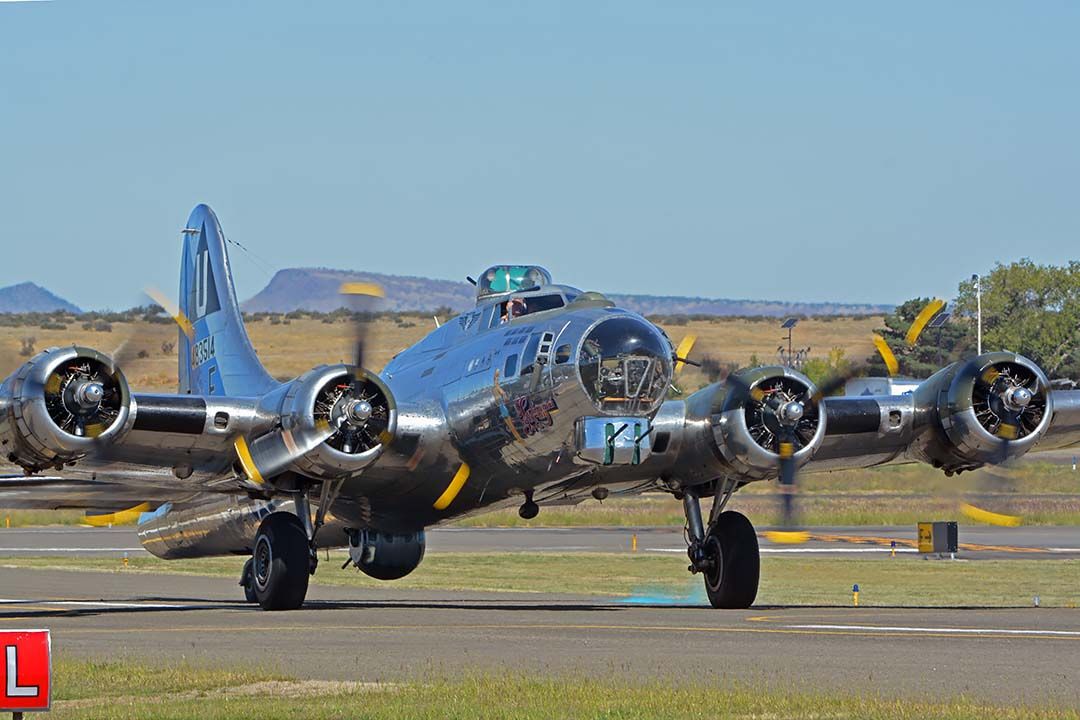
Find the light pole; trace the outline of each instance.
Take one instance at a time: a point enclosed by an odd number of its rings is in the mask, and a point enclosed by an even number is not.
[[[981,277],[977,274],[973,274],[972,277],[975,287],[977,303],[977,354],[982,355],[982,322],[981,299]]]

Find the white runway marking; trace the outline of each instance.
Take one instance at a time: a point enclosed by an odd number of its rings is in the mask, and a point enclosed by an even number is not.
[[[776,553],[830,554],[835,553],[890,553],[892,548],[884,547],[852,548],[843,547],[831,548],[779,548],[763,547],[758,551],[763,554]],[[686,548],[647,548],[645,552],[682,553],[686,553]],[[898,547],[895,552],[902,553],[917,553],[915,548]]]
[[[6,552],[67,553],[119,552],[148,552],[142,547],[34,547],[10,547],[0,546],[0,555]]]
[[[971,628],[956,628],[895,626],[850,625],[809,624],[805,625],[789,625],[784,627],[791,629],[888,632],[899,633],[921,633],[971,635],[1029,635],[1075,637],[1080,637],[1080,631],[1045,630],[1029,629]]]
[[[89,607],[135,609],[143,608],[148,609],[179,609],[189,607],[184,605],[175,604],[141,603],[106,601],[70,601],[23,599],[0,599],[0,605],[38,605],[72,607]]]

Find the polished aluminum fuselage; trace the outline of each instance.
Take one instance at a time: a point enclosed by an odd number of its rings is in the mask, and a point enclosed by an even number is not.
[[[578,502],[599,484],[608,484],[613,492],[654,482],[655,471],[621,465],[604,467],[579,457],[574,428],[579,419],[599,412],[582,385],[577,362],[582,340],[596,324],[614,317],[633,317],[667,340],[661,331],[636,314],[610,306],[610,302],[586,302],[500,321],[498,303],[490,302],[453,319],[392,359],[381,374],[397,405],[397,430],[393,441],[374,465],[344,481],[321,542],[336,545],[344,540],[343,528],[372,528],[391,533],[405,533],[501,505],[517,505],[530,493],[540,505]],[[173,557],[247,552],[261,517],[284,501],[225,497],[209,491],[140,525],[140,533],[149,550]],[[206,489],[230,482],[226,432],[219,432],[221,444],[193,450],[196,477]],[[231,407],[234,426],[262,432],[269,427],[271,414]],[[464,465],[469,475],[449,504],[438,508],[435,504]],[[550,333],[550,348],[564,350],[536,363],[537,341]],[[141,455],[154,449],[141,445],[135,435],[128,451]],[[645,427],[656,413],[652,408],[640,414]],[[144,403],[165,401],[157,396],[143,396]],[[183,439],[168,437],[169,444]]]

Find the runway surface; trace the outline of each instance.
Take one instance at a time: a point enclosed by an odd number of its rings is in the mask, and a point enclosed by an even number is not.
[[[487,552],[510,551],[539,552],[621,552],[628,550],[636,535],[638,551],[682,554],[686,547],[681,530],[666,528],[515,528],[469,529],[444,528],[428,531],[428,550],[435,552]],[[133,556],[146,553],[139,543],[133,527],[105,528],[57,527],[0,529],[0,556],[64,555]],[[959,532],[961,547],[960,556],[972,559],[1008,557],[1040,558],[1053,557],[1080,557],[1080,528],[1055,526],[1010,528],[979,526],[961,526]],[[812,528],[811,542],[796,546],[772,543],[764,532],[759,539],[764,554],[800,554],[809,557],[889,553],[893,539],[897,542],[897,552],[915,553],[915,527],[865,527]]]
[[[982,702],[1080,704],[1080,611],[1073,609],[921,609],[757,607],[747,611],[719,611],[698,607],[632,605],[574,596],[346,588],[313,586],[305,610],[270,614],[238,601],[240,591],[232,579],[140,574],[112,574],[0,568],[0,628],[50,627],[59,656],[173,662],[180,659],[217,666],[252,665],[302,678],[390,680],[488,670],[521,673],[561,673],[599,678],[704,680],[737,679],[790,687],[913,697],[950,697],[961,693]]]

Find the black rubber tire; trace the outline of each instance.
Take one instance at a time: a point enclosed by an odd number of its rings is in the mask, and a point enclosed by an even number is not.
[[[254,604],[258,601],[254,591],[252,575],[253,558],[249,558],[245,563],[243,567],[240,584],[243,588],[246,602]]]
[[[309,583],[311,563],[307,534],[299,518],[295,514],[284,512],[275,512],[265,518],[260,525],[256,537],[252,561],[252,585],[255,599],[264,610],[276,611],[297,609],[303,605]]]
[[[719,558],[713,570],[704,573],[706,592],[713,608],[728,609],[748,609],[756,598],[760,576],[760,556],[757,536],[752,524],[744,515],[735,511],[726,511],[721,514],[714,525],[710,527],[705,540],[705,550],[711,554],[718,554]]]

